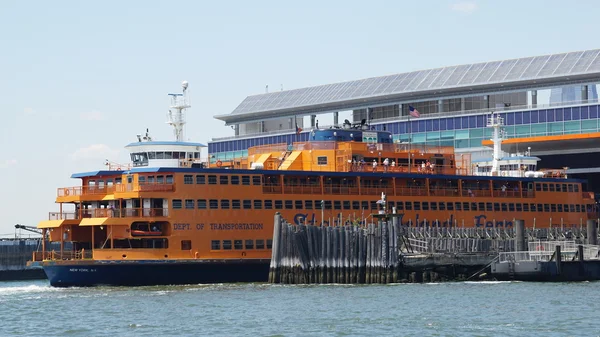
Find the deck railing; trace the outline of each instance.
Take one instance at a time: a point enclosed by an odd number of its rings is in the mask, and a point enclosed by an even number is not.
[[[48,220],[71,220],[78,219],[77,213],[75,212],[49,212]]]
[[[136,192],[169,192],[174,191],[175,187],[174,183],[142,183],[138,184],[123,184],[119,185],[116,191],[117,193]]]
[[[81,210],[81,218],[118,218],[141,217],[169,217],[169,208],[123,208],[119,209],[103,208],[101,209],[85,209]]]
[[[83,249],[76,251],[63,251],[62,253],[59,251],[48,251],[44,252],[38,251],[32,252],[32,261],[37,262],[47,260],[73,260],[92,259],[93,255],[92,251]]]

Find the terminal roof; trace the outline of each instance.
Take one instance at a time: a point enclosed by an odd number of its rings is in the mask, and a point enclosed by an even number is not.
[[[228,124],[255,121],[264,118],[272,118],[332,111],[338,111],[370,106],[374,106],[406,100],[415,100],[468,93],[474,94],[481,90],[496,91],[500,88],[513,89],[581,81],[600,78],[600,49],[591,50],[470,64],[423,70],[351,81],[249,96],[230,114],[214,116]]]

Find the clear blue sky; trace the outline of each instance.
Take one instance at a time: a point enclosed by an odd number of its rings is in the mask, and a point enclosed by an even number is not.
[[[147,127],[156,138],[171,139],[171,129],[165,124],[168,101],[166,94],[179,89],[181,80],[189,80],[193,106],[188,115],[187,137],[194,141],[207,142],[210,138],[230,135],[232,130],[211,116],[231,112],[247,95],[264,92],[265,84],[276,90],[282,84],[288,89],[442,66],[598,48],[598,16],[600,5],[597,1],[368,1],[103,1],[20,1],[0,0],[0,111],[3,117],[0,126],[0,173],[4,179],[0,196],[0,234],[12,233],[15,222],[34,226],[58,208],[54,203],[56,187],[77,186],[81,181],[68,178],[72,173],[102,168],[104,159],[126,160],[126,153],[122,148]]]

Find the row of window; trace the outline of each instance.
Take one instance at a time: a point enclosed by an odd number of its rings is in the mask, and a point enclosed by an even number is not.
[[[272,249],[272,239],[262,240],[264,239],[257,239],[256,241],[249,239],[243,240],[240,239],[236,240],[211,240],[211,250],[245,250],[256,249],[258,250],[265,249],[265,240],[266,242],[266,249]]]
[[[221,185],[229,185],[227,184],[236,185],[250,185],[251,180],[253,185],[261,185],[261,176],[254,176],[242,175],[241,177],[237,175],[222,175],[218,176],[214,175],[184,175],[184,184],[203,184],[216,185],[217,183]]]
[[[138,178],[138,183],[142,184],[146,183],[151,184],[155,183],[160,184],[166,183],[167,184],[173,184],[174,180],[173,175],[159,175],[155,176],[153,175],[149,176],[139,175]],[[131,183],[131,180],[127,182]]]
[[[535,186],[536,191],[551,192],[579,192],[579,184],[551,183],[536,183]]]
[[[379,210],[381,206],[375,201],[303,200],[270,200],[208,199],[185,199],[185,209],[275,209],[318,210],[322,207],[327,210]],[[387,205],[390,209],[395,206],[398,211],[418,211],[439,210],[473,211],[546,212],[586,212],[586,205],[574,204],[523,203],[477,202],[458,202],[388,201]],[[173,209],[181,209],[183,202],[177,198],[173,203]]]

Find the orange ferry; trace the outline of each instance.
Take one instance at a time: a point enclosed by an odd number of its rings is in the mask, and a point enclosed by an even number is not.
[[[596,218],[593,193],[585,192],[585,181],[568,179],[563,170],[539,171],[536,166],[538,159],[527,154],[503,157],[500,148],[502,118],[491,114],[487,126],[494,128],[494,157],[488,161],[471,162],[468,156],[455,154],[453,148],[413,146],[393,143],[390,132],[373,130],[364,122],[354,126],[346,121],[341,127],[310,131],[308,142],[253,147],[248,150],[248,157],[237,161],[208,163],[200,159],[202,144],[183,141],[184,110],[188,107],[185,81],[183,94],[173,94],[169,122],[175,129],[175,141],[155,141],[147,134],[126,147],[131,153],[131,163],[125,167],[109,163],[106,170],[73,174],[73,178],[81,179],[81,186],[58,188],[56,200],[59,210],[37,225],[52,242],[72,242],[72,250],[48,251],[45,242],[41,251],[34,254],[32,265],[43,266],[52,286],[140,285],[267,281],[271,251],[274,213],[279,211],[287,221],[328,226],[353,225],[369,221],[369,214],[385,211],[398,212],[402,224],[408,226],[441,226],[511,227],[515,219],[523,219],[528,227],[579,226],[589,218]],[[378,202],[383,192],[386,202]]]

